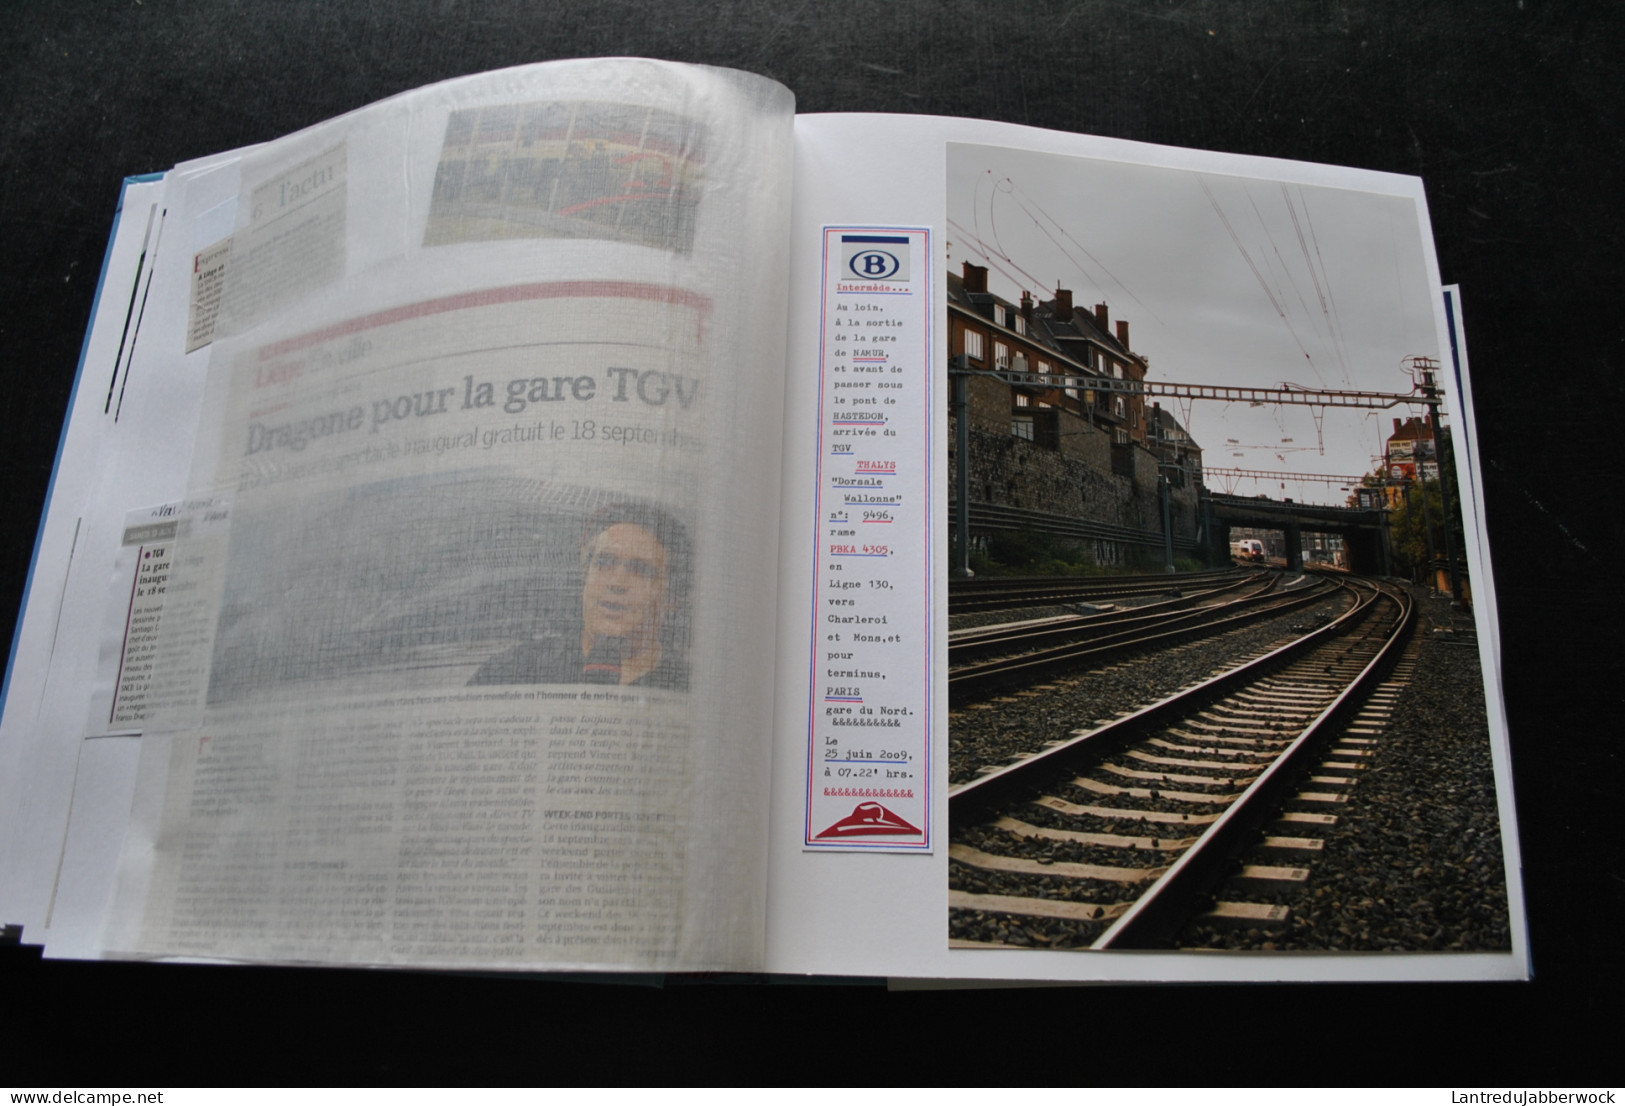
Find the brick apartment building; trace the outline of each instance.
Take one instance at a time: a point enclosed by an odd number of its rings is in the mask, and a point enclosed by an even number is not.
[[[1014,384],[996,378],[991,371],[1143,382],[1150,367],[1145,357],[1132,351],[1127,321],[1112,321],[1106,303],[1087,310],[1074,306],[1071,290],[1057,289],[1050,300],[1038,301],[1025,291],[1017,304],[987,291],[987,268],[966,262],[962,274],[948,274],[949,352],[965,357],[970,369],[990,372],[972,376],[969,391],[971,520],[974,540],[984,539],[991,528],[1028,528],[1064,534],[1089,544],[1098,563],[1117,564],[1162,549],[1158,470],[1168,479],[1176,554],[1193,555],[1204,536],[1199,511],[1201,492],[1201,449],[1172,415],[1140,397],[1077,385]]]
[[[1405,486],[1439,480],[1439,469],[1433,441],[1433,414],[1393,419],[1393,432],[1386,441],[1384,462],[1385,492],[1390,509],[1403,503]]]

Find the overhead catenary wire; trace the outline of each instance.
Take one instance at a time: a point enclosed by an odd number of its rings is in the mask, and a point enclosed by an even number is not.
[[[1112,220],[1119,209],[1152,200],[1158,189],[1147,189],[1144,201],[1122,197],[1113,178],[1098,189],[1088,180],[1062,188],[1039,168],[1028,172],[991,158],[966,161],[961,191],[953,197],[953,260],[988,266],[988,292],[1015,299],[1029,291],[1048,299],[1048,290],[1069,287],[1121,301],[1119,314],[1143,316],[1152,328],[1141,337],[1152,353],[1163,352],[1159,377],[1194,364],[1198,378],[1223,367],[1227,379],[1241,380],[1267,372],[1275,381],[1294,375],[1288,350],[1296,347],[1313,372],[1310,392],[1347,386],[1371,336],[1340,315],[1351,287],[1369,300],[1368,283],[1351,284],[1342,228],[1335,207],[1313,186],[1184,171],[1166,181],[1175,191],[1195,178],[1211,213],[1190,208],[1176,239],[1156,236],[1144,244],[1124,236]],[[1330,456],[1340,441],[1325,410],[1313,410],[1308,428],[1270,400],[1243,405],[1261,409],[1234,416],[1227,401],[1196,419],[1196,405],[1168,395],[1161,400],[1195,437],[1199,420],[1210,434],[1246,424],[1242,439],[1267,443],[1290,427],[1307,446],[1289,448]],[[1219,337],[1241,340],[1193,351],[1191,336],[1211,326]],[[1223,259],[1235,249],[1255,279],[1251,286]],[[1177,317],[1152,321],[1157,309],[1168,311],[1166,300],[1181,304]],[[1256,222],[1249,224],[1234,201],[1240,197],[1251,207]],[[1298,240],[1298,252],[1278,245],[1288,232]],[[1159,345],[1170,330],[1175,356]],[[1393,270],[1408,285],[1409,272],[1396,264]],[[1353,256],[1364,265],[1367,242]],[[1365,412],[1367,427],[1384,420]],[[1287,452],[1261,443],[1252,449]]]
[[[1242,188],[1262,232],[1288,286],[1290,286],[1305,316],[1312,319],[1312,313],[1303,295],[1302,288],[1292,274],[1291,268],[1281,254],[1274,237],[1250,189],[1243,183]],[[1310,354],[1309,365],[1321,387],[1327,386],[1324,376],[1314,358]],[[1268,256],[1264,262],[1268,267]],[[1284,291],[1280,296],[1284,300]]]
[[[1331,295],[1329,274],[1324,273],[1324,261],[1319,256],[1318,242],[1316,243],[1313,256],[1290,191],[1283,181],[1279,186],[1314,287],[1341,378],[1346,385],[1349,381],[1348,365],[1340,332],[1340,323],[1335,322],[1329,302]],[[1309,220],[1306,200],[1302,197],[1300,188],[1300,203],[1304,208],[1304,220]]]
[[[1024,269],[998,244],[996,228],[992,226],[992,203],[989,199],[989,211],[990,231],[994,240],[991,246],[981,231],[981,192],[982,182],[978,181],[973,199],[972,211],[973,227],[968,231],[977,253],[997,271],[1014,285],[1041,289],[1046,287],[1046,282]],[[1015,278],[1002,266],[995,264],[995,259],[1003,262],[1016,270],[1022,279]],[[968,230],[962,225],[950,219],[950,225],[964,233]]]
[[[1313,359],[1265,278],[1237,234],[1233,225],[1204,179],[1199,173],[1196,178],[1211,207],[1219,219],[1230,239],[1252,273],[1278,317],[1282,320],[1293,340],[1306,360],[1313,366]]]
[[[972,230],[950,217],[948,221],[950,228],[959,232],[963,240],[968,239],[969,251],[987,263],[989,268],[997,272],[1012,284],[1018,287],[1024,286],[1024,279],[1032,280],[1031,276],[1018,268],[1019,277],[999,263],[1002,258],[984,242],[979,239]]]
[[[1133,302],[1144,311],[1159,325],[1165,325],[1153,308],[1147,304],[1098,257],[1072,235],[1061,222],[1049,214],[1036,199],[1011,178],[1006,178],[1012,186],[1012,197],[1040,230],[1050,237],[1061,251],[1086,279],[1090,279],[1089,274],[1062,244],[1043,227],[1041,219],[1053,225],[1060,236],[1070,242],[1095,265]],[[1104,282],[1096,281],[1096,286],[1104,297]]]
[[[1299,203],[1303,210],[1314,252],[1322,274],[1326,279],[1326,293],[1331,306],[1332,317],[1337,328],[1339,353],[1343,368],[1345,381],[1350,380],[1346,352],[1343,347],[1343,326],[1334,291],[1314,227],[1312,216],[1306,196],[1301,185],[1297,186]]]

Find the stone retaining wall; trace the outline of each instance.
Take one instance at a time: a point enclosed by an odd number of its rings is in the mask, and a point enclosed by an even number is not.
[[[1109,434],[1066,412],[1058,412],[1058,449],[1012,435],[1008,416],[998,419],[994,402],[981,402],[973,391],[971,406],[969,494],[972,501],[1053,513],[1105,524],[1161,533],[1162,523],[1158,498],[1156,456],[1138,443],[1127,447],[1130,476],[1113,472],[1113,447]],[[1175,536],[1194,539],[1198,532],[1197,488],[1191,484],[1173,489],[1171,514]],[[949,498],[954,494],[957,466],[954,419],[949,419]],[[1120,563],[1130,550],[1098,548],[1095,557],[1104,563]],[[997,387],[1002,396],[984,398],[1008,403],[1008,389]],[[1161,558],[1160,544],[1150,551]],[[973,532],[973,539],[986,538]]]

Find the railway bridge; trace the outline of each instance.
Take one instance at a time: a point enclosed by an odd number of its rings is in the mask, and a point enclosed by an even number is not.
[[[1349,555],[1349,569],[1354,572],[1376,575],[1387,572],[1387,530],[1385,512],[1379,509],[1355,508],[1302,504],[1259,497],[1253,498],[1211,493],[1207,498],[1207,510],[1220,549],[1228,548],[1230,528],[1241,526],[1280,530],[1286,535],[1285,543],[1288,568],[1302,568],[1301,536],[1304,531],[1341,535]]]

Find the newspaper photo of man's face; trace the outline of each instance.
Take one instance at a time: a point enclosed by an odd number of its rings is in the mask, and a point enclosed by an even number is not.
[[[368,680],[368,689],[385,690],[400,683],[462,685],[602,683],[677,690],[688,688],[687,635],[691,547],[686,526],[660,507],[587,488],[474,472],[357,487],[276,513],[245,517],[236,523],[211,677],[211,703],[251,698],[294,683]]]
[[[473,675],[470,684],[556,683],[599,683],[686,690],[689,670],[682,649],[680,618],[688,562],[686,530],[658,508],[626,503],[598,511],[584,525],[581,552],[582,576],[579,604],[532,638],[492,657]]]
[[[667,550],[652,531],[635,523],[626,522],[614,524],[600,532],[588,547],[583,595],[584,647],[589,654],[599,641],[618,639],[624,652],[645,652],[659,649],[659,636],[667,602]]]

